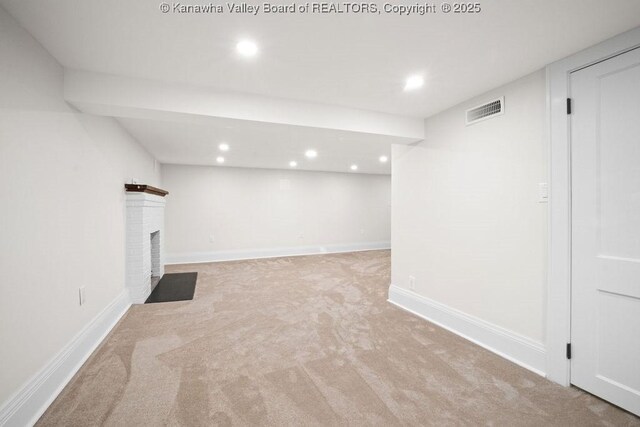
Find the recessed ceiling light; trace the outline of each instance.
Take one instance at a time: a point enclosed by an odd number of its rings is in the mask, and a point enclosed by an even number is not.
[[[224,163],[225,162],[225,158],[221,156],[219,156],[216,158],[216,162],[220,163]]]
[[[379,157],[379,161],[382,163],[386,163],[388,161],[388,157],[383,155]]]
[[[239,54],[246,57],[252,57],[256,55],[258,51],[258,47],[253,41],[247,40],[242,40],[235,46]]]
[[[358,170],[358,165],[354,164],[350,166],[350,168],[353,172],[354,171]]]
[[[225,152],[229,150],[230,147],[229,146],[227,143],[222,143],[218,145],[220,150]]]
[[[295,161],[290,161],[289,164],[290,167],[297,167],[297,162]]]
[[[314,149],[310,149],[305,152],[305,156],[308,158],[316,158],[317,156],[317,151],[313,150]]]
[[[414,75],[407,78],[404,89],[405,91],[414,90],[419,88],[423,86],[424,82],[423,76],[419,75]]]

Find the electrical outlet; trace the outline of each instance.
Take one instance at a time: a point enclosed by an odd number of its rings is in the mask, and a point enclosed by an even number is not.
[[[84,286],[79,288],[79,304],[80,306],[84,305],[85,301],[85,288]]]
[[[212,234],[210,234],[209,237],[209,241],[210,243],[214,243],[215,241],[215,236]]]
[[[291,181],[287,179],[280,179],[280,190],[284,190],[286,191],[291,189]]]
[[[415,277],[413,276],[409,276],[409,290],[415,290]]]

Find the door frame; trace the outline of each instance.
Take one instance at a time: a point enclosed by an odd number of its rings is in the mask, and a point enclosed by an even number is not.
[[[550,183],[549,214],[549,238],[546,323],[546,375],[548,379],[565,386],[569,386],[571,380],[570,363],[566,356],[566,345],[571,342],[571,153],[571,132],[566,100],[570,95],[570,73],[640,47],[640,27],[631,30],[551,64],[546,67],[547,89],[547,126],[550,161],[549,177]]]

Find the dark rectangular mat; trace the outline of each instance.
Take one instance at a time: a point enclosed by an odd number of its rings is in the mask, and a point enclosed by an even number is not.
[[[189,273],[168,273],[163,275],[163,276],[148,298],[145,303],[152,303],[178,301],[193,300],[197,277],[197,272],[191,272]]]

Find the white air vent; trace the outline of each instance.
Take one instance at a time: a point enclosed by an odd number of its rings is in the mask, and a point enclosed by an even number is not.
[[[466,110],[466,125],[470,125],[496,116],[504,114],[504,97],[502,97],[473,108]]]

